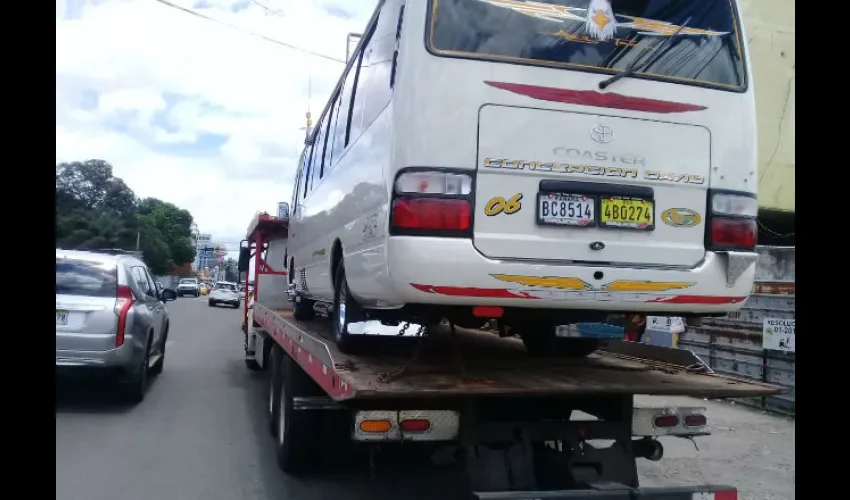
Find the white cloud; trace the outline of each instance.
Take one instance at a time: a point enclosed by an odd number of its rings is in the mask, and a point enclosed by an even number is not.
[[[294,51],[260,38],[199,18],[151,0],[61,0],[57,2],[56,44],[57,162],[101,158],[113,164],[116,173],[140,196],[154,196],[190,210],[202,231],[222,240],[238,242],[256,210],[275,211],[277,201],[290,201],[296,158],[303,142],[309,80],[313,95],[309,103],[315,116],[320,112],[342,69],[342,64]],[[248,31],[340,59],[344,58],[346,34],[363,29],[377,0],[261,0],[274,14],[247,0],[174,0],[174,3]]]

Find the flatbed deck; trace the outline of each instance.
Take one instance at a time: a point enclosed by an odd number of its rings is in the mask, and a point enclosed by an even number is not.
[[[289,309],[274,310],[257,303],[254,307],[254,321],[291,355],[335,401],[345,401],[355,399],[412,398],[484,396],[520,397],[613,395],[622,394],[673,395],[717,398],[766,396],[780,393],[782,388],[711,373],[700,372],[691,367],[627,356],[615,352],[599,351],[584,359],[534,358],[528,356],[519,340],[499,337],[490,333],[458,329],[454,339],[449,335],[433,335],[425,339],[419,357],[411,362],[416,339],[383,336],[374,338],[374,350],[364,345],[363,354],[351,355],[342,353],[336,347],[329,321],[319,316],[312,322],[297,322]],[[403,366],[405,371],[396,377],[386,376],[399,371]]]

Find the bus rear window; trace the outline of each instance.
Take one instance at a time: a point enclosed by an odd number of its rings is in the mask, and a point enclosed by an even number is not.
[[[746,88],[745,67],[736,10],[731,0],[472,0],[432,0],[428,42],[430,51],[442,56],[475,58],[613,74],[623,70],[637,60],[635,76],[689,84],[705,85],[739,91]],[[676,39],[661,45],[684,24]]]

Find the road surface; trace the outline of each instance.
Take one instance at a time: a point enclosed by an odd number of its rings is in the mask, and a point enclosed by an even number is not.
[[[428,464],[421,456],[395,455],[377,458],[378,479],[370,480],[365,457],[355,457],[355,467],[340,466],[322,478],[295,479],[286,477],[275,465],[273,444],[265,423],[266,387],[263,375],[247,371],[241,358],[242,341],[239,310],[209,307],[203,298],[182,298],[168,304],[172,323],[164,373],[154,379],[146,400],[136,407],[121,404],[105,385],[59,383],[57,389],[56,442],[57,500],[243,500],[398,499],[402,491],[405,500],[442,498],[448,500],[460,489],[461,480]],[[794,422],[719,402],[665,398],[679,404],[701,404],[709,407],[709,420],[715,427],[715,435],[698,440],[699,452],[687,440],[663,440],[667,453],[660,463],[639,462],[644,485],[703,483],[732,484],[742,490],[738,498],[758,500],[794,499]],[[664,400],[643,397],[640,403],[651,404]]]

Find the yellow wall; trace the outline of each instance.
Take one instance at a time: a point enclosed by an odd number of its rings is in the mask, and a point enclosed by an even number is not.
[[[793,0],[740,0],[741,14],[748,40],[756,92],[759,134],[759,199],[761,207],[795,211],[795,203],[795,5]]]

